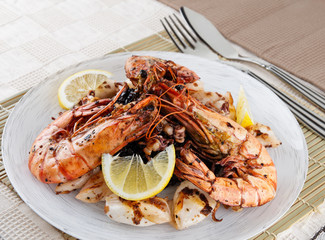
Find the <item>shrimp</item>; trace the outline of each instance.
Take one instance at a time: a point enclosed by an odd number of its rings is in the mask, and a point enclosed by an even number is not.
[[[156,82],[165,79],[173,82],[180,83],[189,83],[197,81],[199,78],[197,74],[189,69],[183,66],[177,64],[172,61],[153,57],[149,56],[133,56],[127,59],[125,66],[126,77],[130,79],[132,83],[140,88],[144,85],[144,89],[145,91],[155,85]]]
[[[115,154],[130,142],[134,141],[142,137],[146,132],[158,114],[157,105],[157,97],[152,95],[136,103],[132,102],[115,109],[114,104],[119,96],[118,93],[113,101],[106,99],[96,101],[67,111],[60,116],[41,132],[34,142],[30,151],[29,160],[29,168],[33,175],[40,181],[46,183],[60,183],[69,181],[77,178],[97,167],[101,164],[101,154],[106,153]],[[80,128],[79,125],[85,121],[86,121]]]
[[[184,126],[191,137],[194,145],[199,146],[200,151],[206,151],[220,156],[221,160],[214,162],[221,167],[221,172],[216,176],[196,154],[192,150],[185,147],[180,151],[180,157],[176,162],[176,169],[175,174],[179,177],[188,180],[201,189],[208,193],[214,199],[225,205],[231,206],[252,207],[260,206],[272,200],[275,196],[277,184],[277,178],[275,166],[270,156],[263,145],[252,135],[244,128],[232,120],[211,110],[189,95],[185,95],[160,82],[160,87],[167,91],[169,99],[163,100],[163,110],[169,113],[176,113],[172,115]]]

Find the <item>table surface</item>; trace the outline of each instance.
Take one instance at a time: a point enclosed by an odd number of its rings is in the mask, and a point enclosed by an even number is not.
[[[86,0],[78,1],[54,0],[42,1],[32,0],[27,3],[22,1],[0,3],[0,62],[2,66],[0,70],[0,138],[7,118],[17,102],[26,91],[48,76],[70,65],[106,54],[115,52],[148,50],[161,51],[177,51],[158,20],[176,11],[158,2],[151,0],[124,1],[104,0]],[[253,239],[308,239],[312,237],[322,239],[322,228],[325,224],[324,198],[325,178],[325,141],[305,127],[301,125],[302,130],[306,138],[309,152],[309,169],[305,185],[296,202],[284,217],[264,232],[258,235]],[[0,202],[7,199],[1,199],[1,194],[12,203],[6,209],[0,208],[0,213],[5,213],[0,218],[0,239],[21,239],[27,236],[25,232],[33,233],[33,239],[40,239],[40,233],[44,232],[56,239],[73,239],[66,234],[59,232],[34,214],[19,198],[13,190],[4,170],[0,152]],[[323,114],[305,100],[299,94],[269,73],[255,67],[244,65],[298,101],[316,112]],[[18,206],[24,217],[35,225],[32,232],[22,224],[17,224],[19,217],[15,220],[13,216],[18,216],[14,209]],[[252,55],[238,46],[234,45],[240,52],[247,55]],[[13,235],[13,225],[16,231]]]

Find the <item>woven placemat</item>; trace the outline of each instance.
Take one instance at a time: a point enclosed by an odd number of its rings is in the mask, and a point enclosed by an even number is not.
[[[321,138],[302,125],[301,126],[307,142],[309,154],[309,167],[306,181],[302,191],[296,201],[286,214],[276,223],[266,230],[253,238],[251,239],[275,239],[277,234],[285,230],[304,216],[314,210],[323,202],[325,195],[325,140]],[[114,53],[132,51],[172,51],[177,52],[176,48],[170,40],[165,32],[163,32],[117,50],[111,53]],[[5,123],[9,115],[19,100],[25,93],[26,90],[4,101],[0,102],[0,146],[2,139],[2,135]],[[10,188],[14,194],[15,192],[6,174],[2,161],[2,154],[0,148],[0,181]],[[75,239],[67,234],[62,232],[63,237],[70,240]]]

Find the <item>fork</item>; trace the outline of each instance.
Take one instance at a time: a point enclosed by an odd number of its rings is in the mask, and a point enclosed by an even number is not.
[[[219,56],[215,53],[192,33],[189,26],[178,18],[176,14],[173,14],[173,18],[171,15],[160,20],[164,28],[171,39],[176,46],[181,52],[202,57],[207,58],[211,60],[218,60]],[[280,91],[254,73],[249,70],[238,69],[245,73],[257,80],[263,84],[271,90],[284,102],[285,102],[291,111],[301,122],[307,126],[312,130],[324,138],[325,138],[325,121],[322,117],[305,107],[297,103],[297,102]]]

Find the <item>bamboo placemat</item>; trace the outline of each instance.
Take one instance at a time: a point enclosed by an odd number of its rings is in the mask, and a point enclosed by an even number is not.
[[[325,140],[315,134],[303,125],[301,127],[307,142],[309,154],[309,167],[306,181],[302,191],[296,201],[286,214],[276,223],[266,230],[253,238],[251,239],[275,239],[277,234],[287,229],[304,216],[314,210],[323,202],[325,195]],[[113,53],[132,51],[171,51],[176,52],[178,51],[170,40],[165,32],[162,32],[130,45],[112,52]],[[0,102],[0,146],[2,139],[2,135],[5,123],[9,115],[19,100],[26,92],[26,90],[4,101]],[[0,148],[0,181],[14,191],[14,190],[6,174],[2,161],[2,154]],[[63,237],[70,240],[75,239],[67,234],[62,232]]]

